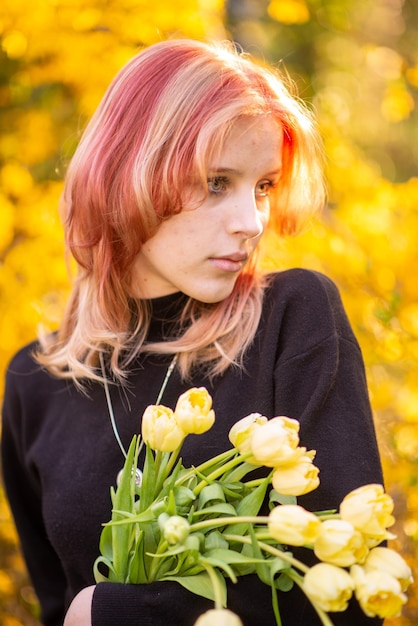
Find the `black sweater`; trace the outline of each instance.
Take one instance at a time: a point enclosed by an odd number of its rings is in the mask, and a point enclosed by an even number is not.
[[[232,366],[212,384],[199,374],[185,384],[174,370],[161,403],[173,407],[180,393],[192,386],[206,386],[213,397],[216,420],[214,427],[204,435],[187,437],[182,453],[184,465],[196,464],[230,447],[227,433],[234,422],[253,411],[269,416],[284,415],[300,420],[300,444],[317,451],[315,463],[320,469],[320,488],[298,499],[309,510],[336,508],[347,492],[365,483],[383,482],[361,355],[334,284],[323,275],[305,270],[290,270],[276,274],[265,295],[262,316],[256,336],[246,355],[244,370]],[[71,382],[57,378],[42,370],[32,359],[33,344],[21,350],[12,360],[7,373],[3,414],[2,459],[5,485],[30,573],[42,607],[42,618],[45,626],[60,626],[70,601],[83,587],[94,584],[92,569],[97,555],[101,525],[110,519],[110,486],[124,461],[112,431],[102,385],[89,382],[86,393],[79,392]],[[192,626],[198,615],[213,605],[172,581],[146,585],[98,584],[94,594],[92,614],[93,626]],[[126,449],[134,433],[139,432],[141,415],[148,404],[154,404],[171,358],[159,355],[138,358],[125,389],[110,389],[119,432]],[[228,590],[228,606],[240,615],[245,626],[273,626],[275,622],[271,608],[270,589],[252,576],[244,576]],[[280,595],[283,626],[315,626],[321,624],[302,593],[296,590]],[[152,339],[163,336],[168,327],[160,319],[176,314],[184,296],[177,294],[153,300],[154,314],[151,331]],[[331,615],[335,624],[361,626],[381,623],[365,617],[353,601],[349,612]],[[305,560],[312,554],[306,550]]]

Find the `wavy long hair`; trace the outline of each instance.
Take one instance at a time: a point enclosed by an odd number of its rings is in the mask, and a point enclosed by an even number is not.
[[[221,373],[232,363],[240,364],[245,350],[254,337],[261,314],[264,283],[258,270],[255,255],[240,275],[230,296],[217,304],[205,304],[189,298],[179,321],[180,333],[172,340],[159,343],[144,343],[149,326],[149,301],[131,298],[132,267],[142,245],[154,235],[160,223],[182,209],[185,194],[184,181],[193,177],[205,186],[208,163],[221,149],[234,123],[240,118],[268,114],[274,116],[284,131],[283,168],[278,190],[272,198],[270,226],[282,235],[295,233],[306,217],[322,207],[324,199],[321,143],[310,110],[299,100],[287,78],[253,60],[229,42],[205,43],[193,40],[177,39],[158,43],[141,51],[117,74],[84,132],[67,171],[63,195],[63,215],[67,249],[77,262],[78,271],[59,332],[43,338],[37,359],[55,375],[72,379],[77,383],[86,378],[100,379],[97,364],[100,350],[110,355],[111,368],[117,380],[123,380],[133,359],[142,351],[177,354],[181,373],[186,378],[195,366],[205,367],[211,376]]]

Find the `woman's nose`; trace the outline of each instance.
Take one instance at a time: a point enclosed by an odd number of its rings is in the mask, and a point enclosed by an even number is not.
[[[241,194],[232,200],[232,204],[230,212],[229,229],[231,233],[244,235],[246,239],[251,239],[260,236],[263,232],[268,215],[262,209],[259,205],[252,190]]]

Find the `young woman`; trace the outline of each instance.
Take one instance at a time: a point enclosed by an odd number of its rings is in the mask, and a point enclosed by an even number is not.
[[[299,419],[301,444],[318,452],[315,461],[321,471],[321,487],[299,500],[311,511],[336,507],[349,490],[382,479],[361,354],[333,283],[321,274],[296,268],[262,277],[256,266],[256,247],[267,224],[281,234],[295,233],[305,218],[321,208],[324,196],[320,143],[310,113],[287,89],[281,77],[236,51],[232,45],[177,40],[163,42],[142,51],[116,76],[82,138],[67,173],[62,205],[67,244],[80,269],[59,331],[20,351],[9,366],[4,407],[2,450],[5,483],[27,563],[41,606],[44,625],[134,626],[189,626],[211,604],[170,581],[146,585],[94,584],[93,571],[102,524],[110,518],[109,490],[124,460],[116,435],[125,449],[139,428],[145,406],[159,402],[173,407],[180,393],[193,386],[206,386],[213,398],[217,422],[207,434],[187,438],[182,454],[185,465],[196,464],[230,447],[227,434],[233,423],[252,412]],[[229,606],[247,626],[274,625],[269,587],[246,575],[228,589]],[[306,598],[296,590],[281,595],[283,626],[313,626],[320,623]],[[332,616],[336,625],[375,624],[353,604],[348,612]],[[111,428],[103,380],[108,380],[117,431]]]

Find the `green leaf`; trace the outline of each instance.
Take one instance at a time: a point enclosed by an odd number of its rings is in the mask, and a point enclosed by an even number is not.
[[[285,573],[281,573],[279,577],[275,579],[277,573],[287,569],[288,570],[292,568],[289,564],[278,557],[275,557],[271,563],[270,570],[270,583],[272,594],[272,603],[277,625],[281,626],[282,624],[279,607],[277,590],[288,591],[293,587],[293,582]]]
[[[208,533],[205,537],[205,551],[221,548],[224,549],[228,549],[229,545],[228,541],[224,538],[223,534],[217,530],[215,530]]]
[[[142,529],[138,526],[133,529],[134,535],[132,538],[132,549],[129,557],[127,578],[125,582],[135,584],[148,582],[145,567],[143,539],[144,533]]]
[[[248,563],[243,563],[239,565],[235,565],[234,569],[237,573],[239,577],[240,576],[251,574],[256,572],[256,567],[257,563],[254,560],[254,555],[253,550],[251,545],[247,544],[234,544],[238,547],[234,548],[237,550],[240,549],[241,555],[248,557]]]
[[[154,523],[143,525],[142,529],[143,531],[143,547],[145,563],[144,566],[148,574],[150,564],[148,558],[145,556],[150,553],[157,553],[158,547],[161,537],[161,533],[157,522]]]
[[[272,489],[269,495],[269,501],[271,506],[274,506],[276,504],[296,504],[297,500],[296,496],[289,496],[281,494],[280,494],[274,489]]]
[[[174,488],[174,495],[176,504],[178,508],[187,507],[188,511],[192,503],[196,498],[194,492],[186,486],[181,485]]]
[[[205,553],[204,557],[207,558],[214,559],[225,562],[229,564],[247,564],[257,562],[265,563],[263,556],[259,557],[253,556],[255,555],[248,556],[240,552],[233,550],[225,549],[221,548],[217,548],[209,551]]]
[[[114,582],[115,572],[111,561],[104,557],[100,556],[95,560],[93,568],[94,578],[96,583],[105,582]],[[108,576],[106,576],[100,572],[99,567],[100,564],[104,564],[109,571]]]
[[[177,515],[177,509],[176,502],[173,489],[169,491],[167,502],[166,511],[169,516],[172,516]]]
[[[277,589],[283,592],[287,592],[291,590],[292,589],[294,585],[294,581],[288,576],[284,573],[283,573],[279,575],[279,576],[275,581],[275,585]]]
[[[154,492],[156,479],[155,460],[153,452],[149,445],[145,445],[146,452],[144,465],[142,483],[140,491],[140,512],[146,510],[152,503],[155,497]]]
[[[110,494],[112,506],[112,508],[114,508],[114,504],[116,493],[116,491],[114,487],[112,485],[110,488]]]
[[[207,515],[214,513],[217,515],[221,515],[232,516],[236,517],[237,514],[235,508],[231,504],[223,502],[224,503],[219,503],[205,508],[201,510],[196,510],[193,515],[199,517]],[[214,525],[215,527],[221,525],[215,521]]]
[[[251,525],[249,528],[249,533],[251,537],[252,543],[253,553],[256,558],[261,561],[256,564],[256,572],[261,581],[266,584],[270,585],[271,581],[270,570],[268,564],[269,563],[265,558],[264,560],[263,554],[256,538],[254,530]]]
[[[197,595],[215,602],[215,596],[211,580],[207,572],[202,572],[192,576],[168,576],[161,579],[162,580],[169,580],[176,581],[189,591]],[[226,585],[224,577],[220,575],[219,580],[221,586],[223,597],[223,605],[226,606]]]
[[[163,552],[149,552],[147,551],[146,555],[154,559],[164,559],[170,556],[173,556],[190,551],[188,547],[183,544],[178,544],[170,548]]]
[[[291,565],[286,561],[282,559],[279,557],[274,557],[271,561],[270,570],[271,576],[274,577],[277,573],[286,571],[291,569]],[[292,553],[288,553],[286,554],[290,554]]]
[[[141,513],[135,513],[133,514],[129,512],[117,509],[113,509],[113,513],[118,515],[118,519],[113,519],[106,524],[106,526],[126,526],[136,524],[151,522],[156,520],[155,511],[150,508],[145,511]]]
[[[116,491],[114,499],[115,509],[128,512],[129,513],[134,511],[135,480],[133,474],[134,460],[137,449],[137,439],[135,435],[131,442],[123,469],[121,473],[120,482]],[[112,525],[112,543],[113,567],[116,578],[116,582],[125,582],[128,568],[128,562],[130,547],[130,540],[131,530],[129,525]],[[118,512],[112,512],[112,521],[117,521],[122,518]]]
[[[221,485],[217,483],[213,483],[204,487],[201,491],[199,495],[199,508],[205,507],[208,502],[225,502],[225,496],[223,491]]]
[[[182,485],[192,490],[197,486],[199,480],[193,468],[187,468],[182,467],[179,472],[176,483],[176,486]]]
[[[126,583],[131,583],[135,584],[139,582],[138,577],[139,579],[141,565],[140,562],[140,554],[138,550],[134,549],[130,553],[128,561],[128,570],[127,574]]]
[[[264,501],[266,492],[270,482],[269,476],[255,489],[242,499],[236,508],[236,512],[237,516],[257,516]],[[249,525],[248,523],[239,522],[230,526],[228,530],[228,534],[242,535],[247,534]]]
[[[244,483],[229,483],[231,482],[226,483],[221,481],[223,491],[227,501],[231,501],[235,502],[242,498],[244,493],[247,491]]]
[[[270,484],[270,478],[266,476],[266,479],[255,489],[251,491],[248,495],[243,498],[237,507],[237,514],[239,515],[254,516],[258,515],[264,500],[267,489]]]
[[[113,556],[112,539],[112,529],[110,524],[106,524],[103,528],[100,536],[99,549],[102,555],[112,561]]]
[[[234,570],[230,567],[228,563],[221,559],[212,558],[205,555],[200,558],[199,561],[200,563],[209,565],[213,567],[213,568],[217,568],[224,571],[231,580],[235,583],[237,580]]]
[[[244,462],[238,466],[226,473],[222,480],[224,480],[227,482],[235,483],[240,481],[249,473],[256,470],[257,466]]]

